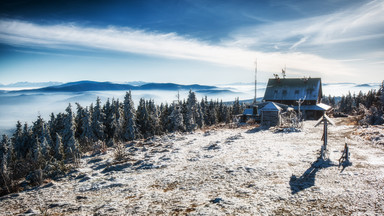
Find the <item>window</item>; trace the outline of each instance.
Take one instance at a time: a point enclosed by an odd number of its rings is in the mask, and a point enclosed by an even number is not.
[[[299,94],[299,90],[295,90],[294,94],[295,92],[295,94]]]

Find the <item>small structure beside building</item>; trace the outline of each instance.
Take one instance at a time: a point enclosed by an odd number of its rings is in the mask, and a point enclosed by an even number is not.
[[[262,102],[260,103],[254,104],[250,106],[244,110],[242,115],[240,115],[240,121],[243,122],[248,122],[249,120],[253,120],[256,122],[260,123],[265,126],[278,126],[282,123],[281,114],[288,111],[292,111],[294,109],[286,105],[273,102]]]
[[[264,107],[260,109],[261,117],[261,123],[262,125],[271,126],[280,126],[281,122],[281,113],[283,109],[275,103],[273,102],[268,102]]]

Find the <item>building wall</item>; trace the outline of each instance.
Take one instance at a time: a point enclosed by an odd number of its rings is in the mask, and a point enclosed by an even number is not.
[[[262,125],[273,126],[279,126],[281,121],[280,111],[263,111],[261,112],[262,116],[261,119],[261,123]]]

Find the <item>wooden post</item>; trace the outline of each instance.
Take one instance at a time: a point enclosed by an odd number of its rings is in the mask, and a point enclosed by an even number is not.
[[[323,131],[323,135],[322,140],[323,138],[323,144],[321,148],[320,157],[322,160],[326,160],[327,144],[327,132],[328,122],[332,124],[333,125],[335,125],[331,119],[325,114],[318,120],[318,121],[315,125],[315,127],[319,125],[319,124],[323,122],[324,124]]]

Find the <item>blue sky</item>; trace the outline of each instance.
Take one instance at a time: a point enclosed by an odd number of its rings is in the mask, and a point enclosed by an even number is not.
[[[255,59],[258,63],[258,78],[262,83],[286,66],[288,77],[322,77],[324,82],[379,82],[384,79],[384,1],[325,0],[321,1],[295,1],[291,0],[249,1],[242,0],[230,1],[187,0],[163,1],[158,0],[144,1],[95,0],[91,1],[80,0],[76,1],[18,0],[3,0],[0,4],[0,83],[6,84],[22,81],[36,82],[53,81],[65,82],[83,80],[124,82],[140,80],[150,82],[166,82],[210,84],[218,84],[238,82],[252,82]]]

